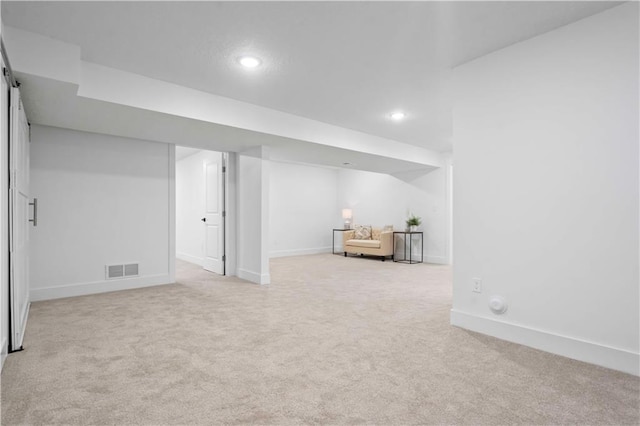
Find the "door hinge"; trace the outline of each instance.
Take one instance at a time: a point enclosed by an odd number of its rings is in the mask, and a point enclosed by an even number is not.
[[[223,218],[226,217],[226,211],[224,211],[223,210],[222,215]]]
[[[222,259],[223,262],[226,261],[226,255],[224,255],[223,254]]]
[[[226,173],[226,166],[223,166],[222,169],[222,173]]]

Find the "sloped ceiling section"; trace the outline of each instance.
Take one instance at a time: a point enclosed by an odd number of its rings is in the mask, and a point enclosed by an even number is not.
[[[22,85],[23,98],[31,121],[37,124],[164,142],[212,150],[239,152],[261,145],[269,147],[270,157],[284,161],[303,162],[339,167],[348,162],[352,168],[387,173],[396,173],[411,170],[428,171],[443,165],[442,155],[437,152],[251,104],[84,61],[79,47],[5,25],[3,37],[11,64]]]

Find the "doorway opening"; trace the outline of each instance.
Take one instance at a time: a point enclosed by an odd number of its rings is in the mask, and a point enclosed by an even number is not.
[[[226,254],[226,214],[227,170],[228,154],[219,152],[186,147],[176,146],[175,192],[176,196],[176,258],[200,267],[208,271],[221,275],[227,275]]]

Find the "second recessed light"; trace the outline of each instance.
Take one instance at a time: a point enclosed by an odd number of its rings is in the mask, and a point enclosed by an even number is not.
[[[256,68],[257,67],[262,63],[260,59],[252,56],[243,56],[239,58],[238,57],[238,62],[244,67],[250,69]]]
[[[405,113],[400,111],[397,111],[392,113],[388,116],[392,119],[396,121],[399,121],[405,118],[406,117]]]

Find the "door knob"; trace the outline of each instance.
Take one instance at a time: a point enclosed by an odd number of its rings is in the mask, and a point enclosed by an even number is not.
[[[206,222],[206,218],[207,217],[201,219],[202,222]]]

